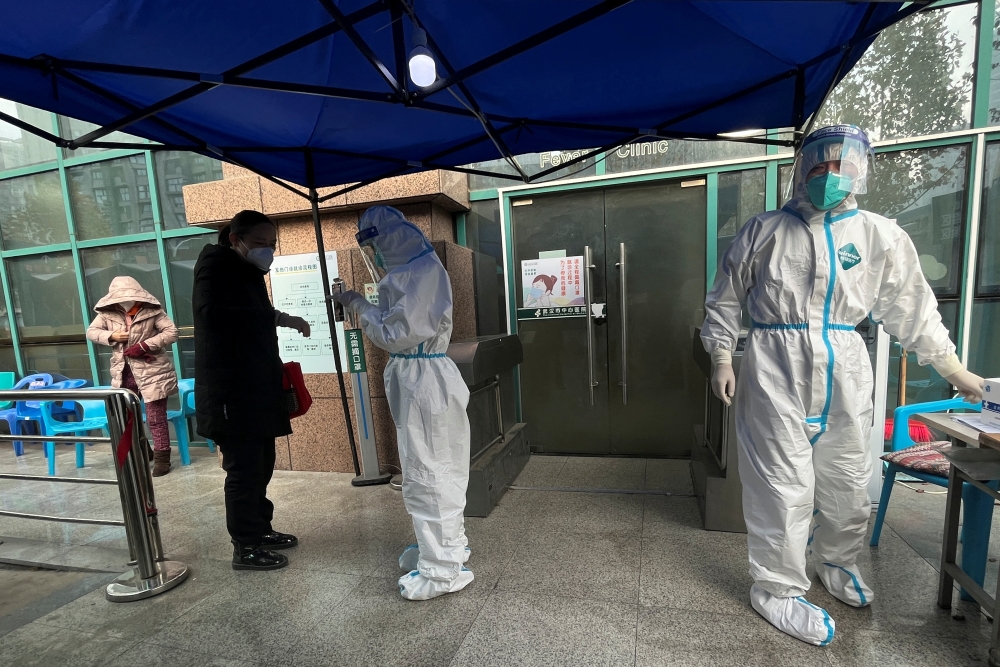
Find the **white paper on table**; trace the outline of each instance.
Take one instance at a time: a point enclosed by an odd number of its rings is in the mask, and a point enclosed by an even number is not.
[[[953,416],[954,420],[981,432],[993,434],[997,434],[1000,433],[1000,427],[989,425],[983,423],[980,415],[974,414],[975,415],[959,416]]]

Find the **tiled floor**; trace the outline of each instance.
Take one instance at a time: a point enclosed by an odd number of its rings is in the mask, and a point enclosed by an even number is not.
[[[166,551],[191,565],[193,576],[175,590],[149,600],[126,604],[107,603],[99,587],[0,636],[0,665],[155,666],[484,665],[679,665],[855,666],[866,665],[985,665],[990,622],[969,604],[957,607],[966,617],[962,622],[935,607],[937,543],[941,532],[943,497],[897,487],[879,549],[866,549],[860,566],[879,597],[870,609],[853,610],[832,599],[818,583],[807,597],[828,609],[837,622],[837,638],[828,648],[811,648],[772,629],[749,607],[745,536],[702,531],[685,462],[535,456],[516,483],[518,487],[585,488],[592,492],[510,490],[489,518],[467,520],[476,582],[463,592],[424,603],[407,602],[397,595],[395,558],[413,536],[399,493],[387,487],[352,488],[349,475],[277,472],[270,491],[276,505],[275,528],[299,534],[301,546],[289,552],[291,567],[272,573],[232,572],[222,506],[222,474],[213,455],[196,449],[194,464],[155,481]],[[0,538],[61,559],[93,550],[105,563],[125,556],[123,529],[46,523],[0,517]],[[0,480],[0,508],[112,518],[119,513],[116,489],[63,484],[38,485]],[[88,467],[77,473],[68,447],[58,457],[59,474],[111,477],[110,455],[88,450]],[[21,460],[0,449],[0,471],[44,472],[44,459],[33,449]]]

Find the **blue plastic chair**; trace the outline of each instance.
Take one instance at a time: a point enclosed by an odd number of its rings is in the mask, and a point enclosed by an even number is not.
[[[190,465],[190,456],[189,452],[190,436],[186,417],[193,413],[188,407],[188,397],[194,395],[194,379],[180,379],[178,383],[179,402],[180,406],[179,410],[171,410],[167,412],[167,419],[173,424],[177,438],[178,446],[182,465]]]
[[[55,401],[43,401],[40,405],[40,411],[45,429],[45,435],[72,435],[81,436],[95,430],[101,430],[110,435],[108,429],[108,422],[104,402],[99,400],[88,400],[90,401],[71,402],[75,414],[77,403],[84,418],[79,421],[57,421],[52,414]],[[48,459],[48,472],[50,476],[55,476],[55,442],[45,442],[45,448]],[[85,443],[76,442],[76,468],[84,468],[85,460]]]
[[[191,416],[196,414],[195,399],[195,393],[191,392],[187,397],[186,408]],[[206,438],[207,445],[210,451],[214,453],[216,450],[213,440]]]
[[[40,425],[40,416],[35,412],[30,416],[26,416],[26,411],[22,407],[23,401],[19,401],[11,408],[0,412],[0,418],[7,422],[11,435],[24,434],[23,423],[34,421]],[[39,386],[46,386],[52,383],[52,375],[39,373],[24,377],[14,385],[11,389],[30,389],[32,384]],[[15,456],[22,456],[24,450],[22,441],[13,441]]]
[[[962,492],[964,517],[962,529],[962,569],[982,587],[984,581],[993,511],[993,499],[971,485],[964,485]],[[962,409],[974,412],[981,412],[981,404],[971,404],[960,398],[944,400],[898,407],[894,412],[891,451],[900,451],[916,445],[909,435],[909,418],[914,414]],[[906,468],[893,463],[886,462],[881,496],[869,546],[878,547],[881,531],[897,473],[901,473],[944,488],[948,488],[948,478]],[[972,599],[963,589],[963,599]]]

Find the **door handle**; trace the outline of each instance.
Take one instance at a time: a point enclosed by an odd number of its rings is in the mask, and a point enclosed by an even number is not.
[[[584,263],[585,267],[584,278],[584,283],[586,314],[586,326],[588,365],[588,377],[590,405],[594,406],[594,388],[597,384],[594,379],[594,344],[593,340],[594,328],[592,306],[592,280],[591,271],[596,268],[592,260],[591,246],[584,246]]]
[[[623,405],[627,405],[628,354],[628,329],[627,306],[627,278],[626,243],[620,243],[620,260],[616,265],[620,273],[620,300],[621,322],[621,380],[619,384],[622,388],[622,399]]]

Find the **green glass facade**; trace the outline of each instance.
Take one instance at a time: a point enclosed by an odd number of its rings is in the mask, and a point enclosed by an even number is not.
[[[187,226],[182,193],[183,185],[222,179],[221,163],[202,156],[172,151],[83,149],[62,152],[48,142],[0,121],[0,370],[19,373],[54,372],[107,385],[110,350],[86,341],[85,332],[94,315],[93,305],[105,294],[113,277],[124,274],[135,278],[161,301],[180,329],[181,339],[173,354],[180,377],[190,377],[193,372],[192,319],[190,297],[194,263],[203,245],[213,239],[215,233]],[[93,125],[0,99],[0,109],[42,129],[67,138],[84,135]],[[116,139],[143,142],[118,132]]]

